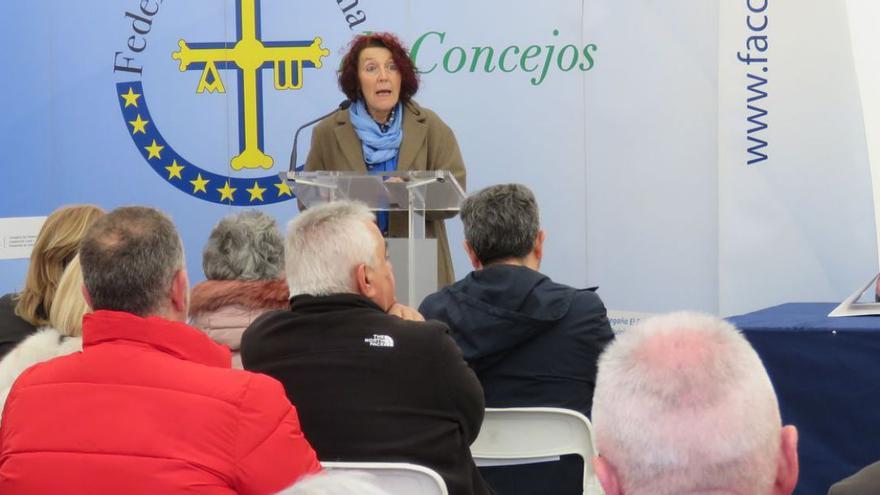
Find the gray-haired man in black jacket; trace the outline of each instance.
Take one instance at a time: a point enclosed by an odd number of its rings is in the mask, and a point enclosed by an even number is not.
[[[424,321],[416,311],[397,304],[394,299],[395,284],[384,241],[369,210],[362,203],[335,202],[307,210],[290,222],[286,244],[286,271],[292,299],[290,310],[269,312],[256,319],[243,335],[241,352],[244,368],[270,375],[282,383],[289,397],[296,402],[302,429],[321,460],[410,462],[432,468],[444,478],[451,495],[482,495],[492,493],[475,466],[468,448],[479,432],[485,410],[481,385],[449,335],[445,323]]]

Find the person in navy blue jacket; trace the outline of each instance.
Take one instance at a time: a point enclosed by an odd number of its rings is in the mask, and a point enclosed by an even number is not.
[[[465,248],[474,268],[465,278],[427,297],[418,309],[426,318],[439,320],[447,324],[466,361],[476,373],[483,387],[487,407],[561,407],[590,415],[599,355],[613,337],[604,306],[594,289],[576,289],[556,282],[539,272],[545,235],[539,226],[538,206],[532,192],[523,185],[509,184],[488,187],[467,198],[460,211],[465,233]],[[576,456],[565,456],[560,462],[504,467],[480,468],[485,480],[501,495],[553,494],[558,495],[581,494],[583,461]]]

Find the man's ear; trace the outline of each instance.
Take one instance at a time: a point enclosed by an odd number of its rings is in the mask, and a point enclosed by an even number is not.
[[[620,495],[621,493],[615,469],[606,459],[600,456],[595,456],[592,460],[595,473],[604,491],[605,495]]]
[[[369,299],[375,294],[375,289],[372,285],[372,281],[371,279],[372,275],[367,265],[361,262],[355,269],[355,288],[359,294]]]
[[[172,282],[171,293],[171,303],[174,311],[185,315],[188,310],[188,297],[189,285],[187,273],[185,269],[181,269],[175,272]]]
[[[776,479],[774,485],[774,495],[790,495],[796,487],[799,474],[799,463],[797,451],[798,435],[796,427],[791,425],[782,427],[779,457],[777,463],[777,470]]]
[[[94,311],[94,307],[93,306],[91,297],[84,283],[81,287],[81,293],[88,307]]]
[[[543,248],[544,242],[546,238],[546,233],[543,229],[539,230],[535,240],[534,248],[533,249],[533,253],[539,264],[543,257]]]
[[[467,240],[463,241],[463,246],[471,262],[472,266],[475,270],[479,270],[483,267],[475,251],[472,247]]]

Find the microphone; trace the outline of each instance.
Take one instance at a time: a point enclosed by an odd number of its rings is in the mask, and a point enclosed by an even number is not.
[[[348,98],[339,104],[337,108],[330,112],[306,123],[299,127],[295,132],[293,145],[291,153],[289,169],[289,175],[295,171],[296,163],[298,134],[305,128],[311,126],[338,111],[348,109],[352,103]]]

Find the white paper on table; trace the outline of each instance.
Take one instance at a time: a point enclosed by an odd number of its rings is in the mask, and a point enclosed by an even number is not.
[[[37,217],[18,217],[0,218],[0,259],[25,259],[29,258],[34,244],[39,233],[47,217],[43,216]]]
[[[830,313],[829,312],[828,317],[859,316],[876,315],[880,315],[880,303],[875,302],[865,303],[861,303],[857,302],[868,289],[874,287],[880,274],[878,274],[871,279],[866,285],[858,290],[847,298]]]

